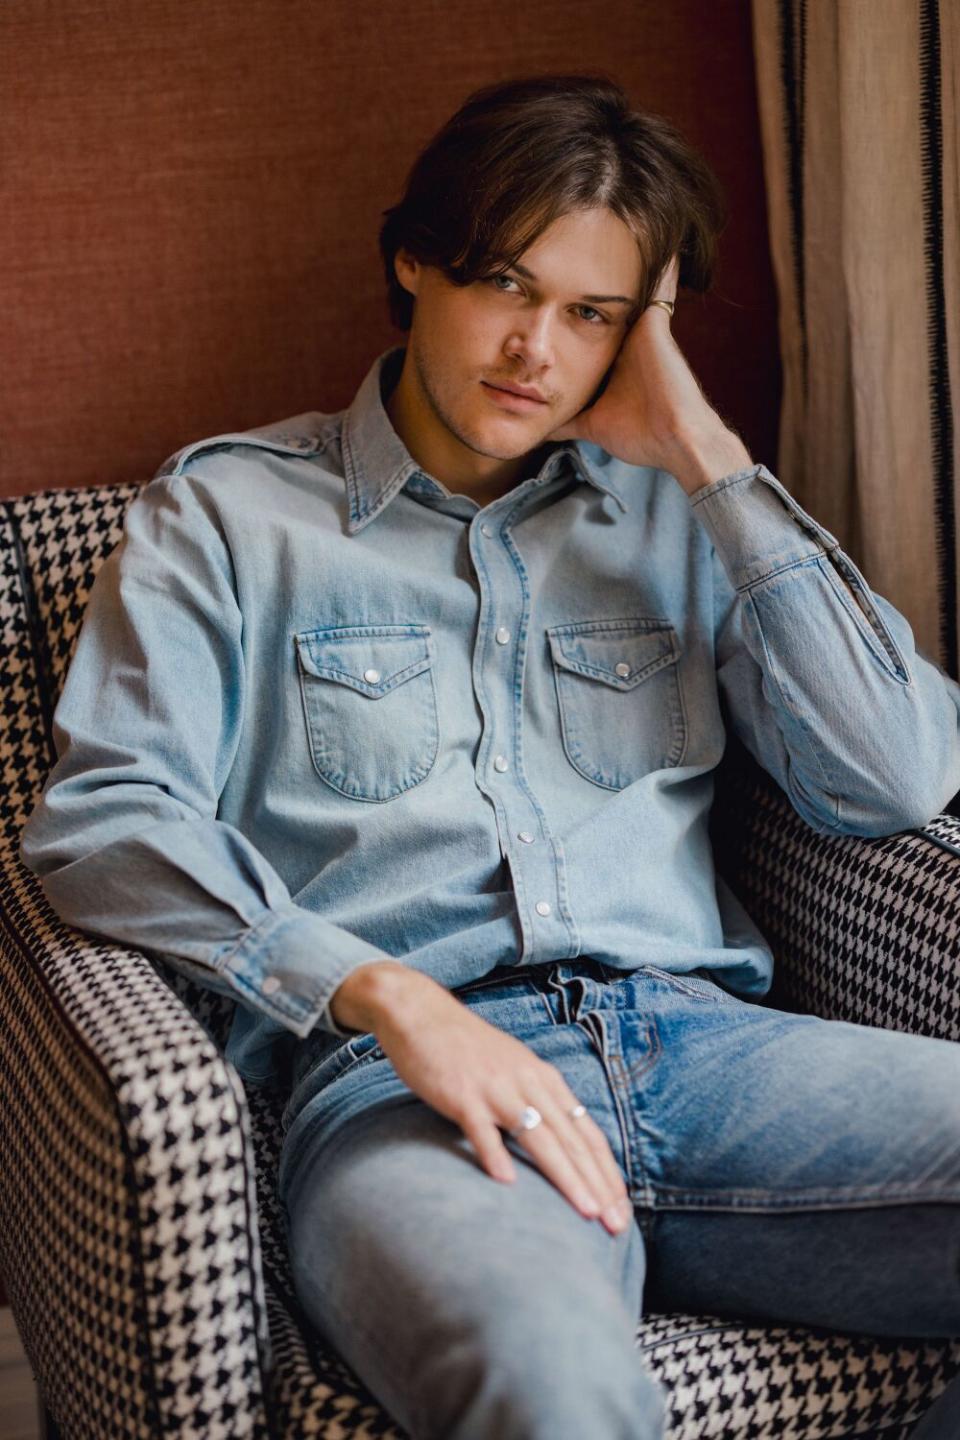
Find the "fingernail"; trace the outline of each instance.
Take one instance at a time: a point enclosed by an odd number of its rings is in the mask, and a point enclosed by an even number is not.
[[[608,1226],[618,1231],[626,1229],[629,1222],[629,1203],[621,1201],[608,1207],[603,1213],[602,1218]]]

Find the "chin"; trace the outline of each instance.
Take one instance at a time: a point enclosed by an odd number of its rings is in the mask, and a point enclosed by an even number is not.
[[[462,443],[491,458],[507,460],[517,458],[543,442],[542,429],[529,424],[504,423],[484,417],[481,421],[462,428],[458,436]]]
[[[545,440],[545,435],[531,430],[529,434],[523,435],[515,434],[508,439],[504,437],[499,439],[493,436],[481,437],[475,448],[490,458],[503,460],[518,459],[542,445]]]

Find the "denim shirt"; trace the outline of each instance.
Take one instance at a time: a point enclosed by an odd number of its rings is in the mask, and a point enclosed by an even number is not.
[[[499,966],[525,966],[588,955],[626,971],[646,962],[677,973],[701,968],[729,990],[755,997],[771,988],[770,946],[715,871],[707,830],[716,768],[732,729],[818,833],[879,836],[928,823],[960,788],[960,686],[917,650],[909,624],[761,463],[686,493],[669,472],[626,464],[584,441],[555,443],[538,471],[483,507],[421,471],[393,428],[384,405],[404,358],[398,346],[377,358],[348,408],[191,444],[170,459],[129,505],[121,541],[99,569],[54,720],[55,764],[22,836],[20,854],[65,922],[164,958],[177,970],[238,1001],[226,1054],[248,1082],[270,1081],[305,1037],[346,1036],[327,1008],[334,990],[358,965],[391,956],[455,989]]]

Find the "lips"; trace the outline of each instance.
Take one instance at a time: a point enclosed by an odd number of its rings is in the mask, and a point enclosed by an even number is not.
[[[499,385],[484,381],[482,384],[488,389],[500,395],[508,396],[514,399],[523,401],[530,405],[542,405],[547,403],[537,390],[506,385]]]

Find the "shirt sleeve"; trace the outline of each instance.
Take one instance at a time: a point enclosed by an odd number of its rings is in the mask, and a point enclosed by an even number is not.
[[[689,495],[691,507],[713,542],[716,607],[716,662],[722,702],[735,732],[757,760],[780,784],[801,816],[819,832],[882,836],[925,825],[960,791],[960,685],[916,647],[910,624],[894,606],[874,591],[831,533],[811,518],[762,463],[712,482]]]
[[[279,874],[241,831],[217,818],[218,801],[236,753],[243,720],[245,684],[243,626],[230,551],[215,505],[189,475],[156,478],[144,486],[127,511],[122,539],[95,576],[77,645],[52,722],[56,761],[21,836],[20,853],[55,911],[70,925],[158,955],[192,978],[268,1016],[302,1039],[316,1026],[346,1036],[329,1013],[329,1001],[340,982],[360,964],[394,958],[294,902]]]

